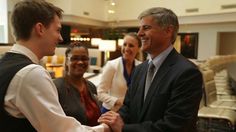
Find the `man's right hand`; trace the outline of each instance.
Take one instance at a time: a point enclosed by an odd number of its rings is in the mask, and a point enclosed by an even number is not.
[[[111,128],[106,124],[103,123],[101,124],[104,128],[104,132],[112,132]]]
[[[122,129],[124,125],[124,123],[120,115],[117,113],[113,111],[109,111],[101,115],[99,119],[98,120],[99,123],[104,123],[108,125],[109,125],[109,126],[112,130],[112,132],[122,132]]]

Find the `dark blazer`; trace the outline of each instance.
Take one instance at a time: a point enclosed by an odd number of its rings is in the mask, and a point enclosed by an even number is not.
[[[148,67],[148,61],[146,61],[137,67],[134,74],[130,87],[127,92],[125,98],[124,105],[119,111],[119,112],[125,123],[123,130],[123,132],[196,132],[196,124],[198,109],[202,94],[202,76],[200,72],[196,66],[181,55],[174,49],[173,49],[164,61],[156,74],[154,78],[147,94],[145,102],[144,103],[143,96],[144,91],[146,74]]]

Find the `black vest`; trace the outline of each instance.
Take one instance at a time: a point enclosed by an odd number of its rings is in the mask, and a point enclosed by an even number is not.
[[[14,53],[9,53],[9,52],[5,54],[0,61],[0,131],[5,132],[19,132],[17,131],[24,132],[32,132],[36,131],[32,126],[29,121],[25,118],[16,118],[10,115],[4,108],[4,99],[9,85],[12,79],[19,70],[28,65],[33,63],[29,58],[23,55]]]

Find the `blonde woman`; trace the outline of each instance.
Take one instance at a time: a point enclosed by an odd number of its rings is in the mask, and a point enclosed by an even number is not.
[[[134,33],[129,33],[124,36],[124,41],[121,52],[122,56],[115,59],[107,62],[105,66],[103,68],[101,79],[97,89],[98,93],[98,99],[102,102],[103,102],[101,111],[104,113],[107,111],[111,110],[116,111],[122,106],[125,94],[129,84],[130,84],[132,76],[132,74],[136,66],[141,63],[141,62],[135,59],[139,51],[141,46],[141,42],[137,35]]]

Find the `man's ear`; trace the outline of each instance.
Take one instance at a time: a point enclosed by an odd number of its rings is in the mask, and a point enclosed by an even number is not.
[[[174,31],[174,26],[170,25],[171,26],[166,27],[166,33],[171,34],[172,35]]]
[[[165,32],[168,37],[172,37],[174,30],[174,26],[170,25],[170,26],[165,27]]]
[[[41,23],[36,23],[34,27],[35,31],[36,34],[40,36],[42,36],[44,34],[45,30],[45,26]]]

